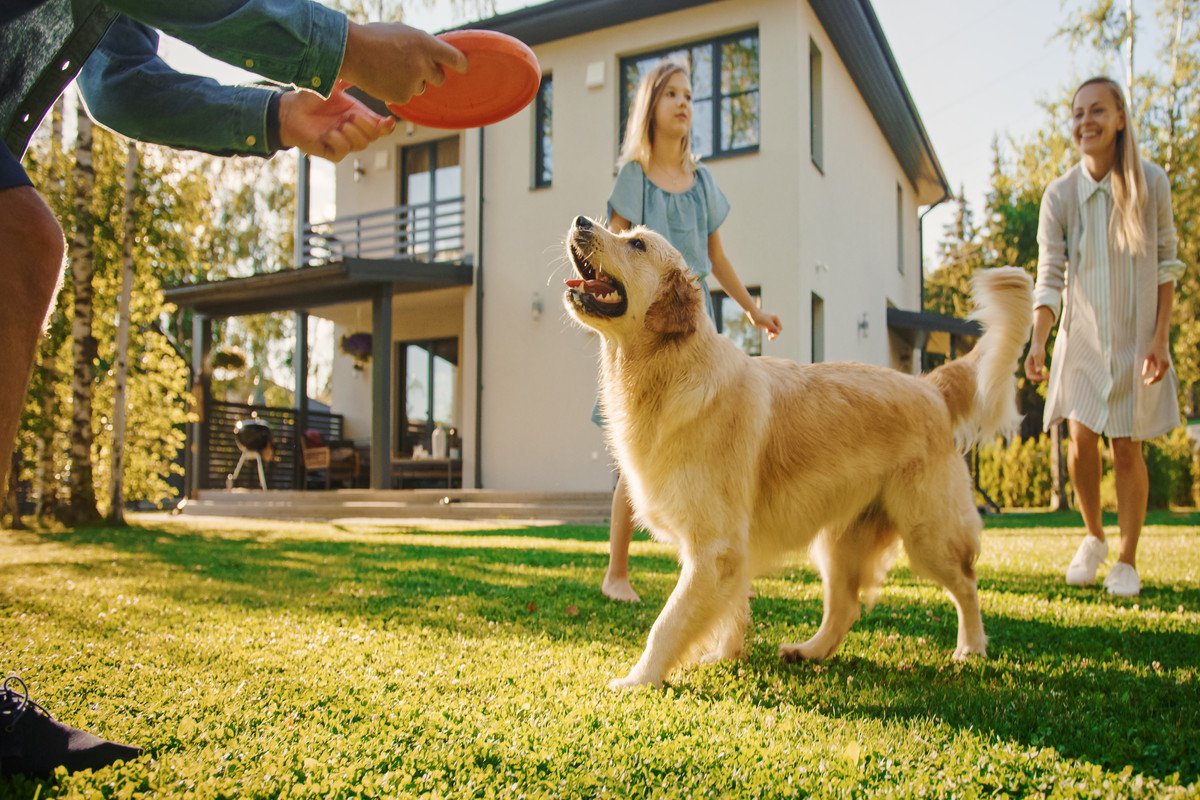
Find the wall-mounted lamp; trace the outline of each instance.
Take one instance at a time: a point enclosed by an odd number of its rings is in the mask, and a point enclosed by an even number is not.
[[[366,169],[361,160],[356,157],[353,162],[353,181],[358,182],[366,175]]]
[[[866,337],[869,329],[869,322],[867,313],[863,312],[857,323],[857,329],[860,337]]]
[[[533,321],[537,321],[541,318],[544,308],[543,300],[541,294],[538,292],[534,292],[531,303],[531,314]]]

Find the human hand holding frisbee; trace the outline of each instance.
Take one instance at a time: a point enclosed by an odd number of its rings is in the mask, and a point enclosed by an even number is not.
[[[422,126],[447,129],[461,129],[485,126],[506,119],[526,107],[536,96],[541,77],[540,65],[531,49],[518,39],[498,32],[483,30],[463,30],[444,33],[436,37],[461,51],[467,57],[468,67],[465,73],[446,71],[442,86],[431,86],[404,105],[388,104],[388,108],[400,118]]]

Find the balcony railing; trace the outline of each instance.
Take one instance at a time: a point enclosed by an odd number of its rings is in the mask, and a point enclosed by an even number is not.
[[[454,261],[462,258],[465,226],[463,197],[457,197],[431,203],[404,205],[362,214],[337,218],[331,221],[307,226],[304,236],[304,266],[314,266],[350,257],[377,259],[408,259],[426,261]]]

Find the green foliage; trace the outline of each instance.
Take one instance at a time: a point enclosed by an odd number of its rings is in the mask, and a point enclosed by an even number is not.
[[[979,576],[990,658],[952,663],[956,614],[942,591],[898,563],[876,607],[855,624],[841,652],[824,664],[781,665],[777,645],[811,635],[821,619],[822,587],[812,567],[802,559],[757,582],[745,660],[684,670],[664,690],[611,694],[604,684],[631,667],[678,574],[672,549],[642,540],[633,545],[634,580],[645,601],[640,605],[612,604],[597,591],[606,561],[606,530],[586,527],[427,530],[270,522],[142,519],[131,530],[89,529],[54,535],[0,534],[0,604],[20,625],[5,652],[7,670],[24,675],[38,700],[63,720],[148,749],[136,763],[44,782],[0,776],[0,797],[41,798],[519,797],[1189,797],[1200,791],[1200,740],[1184,733],[1198,729],[1200,515],[1152,516],[1138,555],[1146,591],[1133,601],[1108,598],[1098,587],[1067,587],[1060,576],[1083,533],[1076,515],[1004,515],[985,534]]]
[[[156,327],[166,307],[161,296],[161,276],[191,274],[201,259],[190,236],[202,225],[209,194],[198,190],[188,162],[175,162],[169,153],[151,148],[146,151],[135,206],[137,237],[134,248],[135,283],[131,311],[131,340],[124,493],[127,499],[160,502],[172,494],[165,480],[180,469],[172,462],[183,443],[182,425],[190,419],[187,366]],[[93,278],[95,313],[93,333],[98,342],[93,404],[93,478],[97,496],[107,498],[112,431],[113,371],[115,360],[116,298],[119,291],[125,152],[124,141],[97,126],[95,130],[95,273]],[[70,423],[70,342],[71,290],[69,272],[51,318],[49,334],[43,339],[25,408],[19,442],[24,464],[23,475],[49,499],[60,493],[67,470],[66,434]],[[26,162],[31,176],[66,228],[71,224],[68,157],[52,135],[37,139]]]
[[[991,444],[980,447],[979,458],[979,484],[991,499],[1001,506],[1011,508],[1025,508],[1044,507],[1049,505],[1052,485],[1050,466],[1050,437],[1042,433],[1039,437],[1022,440],[1016,437],[1006,445],[1000,438]]]

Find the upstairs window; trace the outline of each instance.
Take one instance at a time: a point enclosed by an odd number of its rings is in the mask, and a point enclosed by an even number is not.
[[[820,51],[814,42],[810,39],[809,76],[810,120],[810,151],[813,164],[824,173],[823,140],[823,91],[822,56]]]
[[[551,75],[544,75],[536,97],[534,120],[534,163],[533,186],[537,188],[548,187],[552,184],[553,164],[552,127],[553,113],[553,79]]]
[[[703,159],[757,151],[760,143],[759,39],[757,29],[623,58],[620,62],[621,94],[619,140],[623,134],[631,103],[642,75],[663,59],[673,60],[687,67],[691,74],[693,97],[693,151]]]

